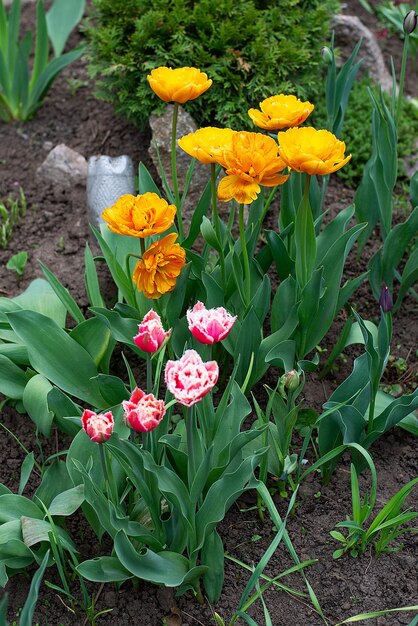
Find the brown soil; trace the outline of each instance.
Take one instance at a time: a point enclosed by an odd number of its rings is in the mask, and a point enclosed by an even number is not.
[[[5,198],[22,186],[29,206],[27,216],[15,230],[8,248],[0,251],[0,295],[9,297],[17,294],[42,273],[37,261],[42,260],[58,277],[82,307],[88,306],[83,277],[83,257],[86,239],[93,245],[87,220],[85,189],[80,186],[59,192],[36,178],[36,170],[47,155],[49,141],[53,146],[62,142],[87,157],[100,153],[114,156],[125,153],[151,167],[148,154],[149,134],[114,116],[110,106],[95,99],[87,79],[85,63],[81,60],[69,68],[59,77],[44,104],[34,119],[22,125],[0,123],[0,198]],[[417,604],[418,592],[415,564],[418,553],[417,537],[411,533],[403,536],[404,550],[375,559],[370,554],[357,559],[346,557],[334,562],[331,554],[337,547],[328,532],[351,511],[349,464],[347,458],[339,466],[327,488],[322,488],[319,475],[315,474],[302,484],[296,509],[288,522],[288,531],[301,560],[313,558],[318,561],[305,572],[331,625],[360,612]],[[160,626],[172,607],[180,608],[182,625],[214,624],[209,605],[201,607],[188,595],[176,599],[170,590],[141,583],[135,589],[128,583],[118,590],[110,585],[88,587],[91,593],[99,594],[96,611],[112,608],[112,612],[98,618],[97,624]],[[257,563],[274,536],[270,522],[261,525],[254,510],[254,495],[250,493],[233,507],[219,528],[227,552],[251,566]],[[379,476],[378,504],[382,505],[403,485],[416,476],[415,438],[397,428],[377,442],[372,449]],[[316,626],[323,623],[306,598],[298,599],[272,588],[264,594],[274,625]],[[416,372],[416,303],[408,297],[394,321],[393,354],[408,359],[412,373]],[[83,625],[86,615],[70,613],[59,595],[42,585],[34,620],[39,626]],[[0,481],[13,489],[17,488],[24,452],[5,431],[0,439]],[[226,620],[233,613],[248,578],[248,572],[227,560],[225,586],[216,610]],[[304,404],[318,410],[334,388],[348,373],[352,359],[360,352],[352,350],[334,375],[320,384],[314,375],[305,388]],[[38,450],[31,422],[11,408],[5,407],[0,420],[30,449]],[[7,587],[9,594],[9,620],[15,620],[28,592],[32,571],[13,577]],[[96,554],[101,550],[83,520],[76,518],[70,529],[84,559]],[[352,202],[353,192],[333,178],[326,202],[335,211]],[[369,319],[378,319],[378,306],[372,298],[368,284],[364,283],[354,298],[357,308]],[[29,253],[29,261],[20,284],[5,266],[10,256],[23,249]],[[266,569],[266,574],[276,576],[292,564],[285,549],[281,545]],[[378,618],[367,623],[377,626],[410,624],[411,613]],[[347,270],[347,277],[364,270],[373,248],[372,243],[358,262],[352,254]],[[354,0],[350,0],[346,12],[356,13],[376,31],[381,27]],[[47,455],[64,448],[69,442],[57,432],[57,438],[42,442]],[[343,322],[341,314],[323,344],[325,350],[333,346]],[[400,44],[397,38],[389,37],[383,41],[383,48],[399,57]],[[249,612],[259,625],[264,623],[262,608],[257,602]],[[299,575],[293,575],[285,584],[306,591]],[[112,286],[103,267],[102,280],[111,298]],[[24,20],[33,21],[33,6],[24,9]],[[279,511],[284,514],[288,503],[275,496]],[[416,96],[416,82],[408,80],[407,91]],[[51,569],[45,578],[58,584]],[[417,498],[412,496],[408,505],[417,509]],[[367,477],[361,477],[362,493],[367,488]],[[33,480],[24,493],[28,493],[36,486]],[[394,373],[387,376],[394,383]]]

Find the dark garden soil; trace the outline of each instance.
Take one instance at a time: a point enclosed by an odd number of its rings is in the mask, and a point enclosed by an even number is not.
[[[70,291],[82,308],[88,306],[83,277],[85,240],[94,246],[86,216],[86,194],[84,186],[73,186],[62,192],[36,178],[36,170],[54,145],[64,143],[87,157],[97,154],[129,154],[136,164],[141,160],[153,171],[148,152],[150,134],[114,116],[111,106],[95,99],[87,76],[85,62],[81,60],[69,68],[59,77],[44,104],[34,119],[24,124],[0,124],[0,198],[16,195],[19,187],[23,187],[28,207],[26,217],[16,229],[6,250],[0,250],[0,296],[14,297],[36,277],[43,276],[37,260],[47,265]],[[333,562],[332,553],[338,547],[328,532],[351,511],[349,462],[346,458],[338,467],[327,487],[322,487],[319,474],[312,474],[301,486],[296,509],[289,519],[287,528],[300,560],[316,559],[305,572],[331,625],[360,612],[418,604],[417,568],[418,536],[412,533],[402,536],[403,550],[376,558],[369,554],[356,559],[347,556]],[[211,607],[198,605],[189,594],[176,599],[171,590],[140,583],[135,588],[129,583],[121,587],[90,585],[89,590],[98,596],[95,610],[113,609],[97,619],[97,624],[132,625],[144,626],[213,624]],[[257,564],[274,536],[271,522],[261,524],[254,509],[254,494],[249,493],[234,505],[219,528],[227,553],[251,566]],[[382,505],[403,485],[416,476],[416,440],[402,429],[395,429],[377,442],[371,450],[379,476],[378,504]],[[406,359],[408,371],[402,373],[392,366],[386,376],[388,385],[399,383],[408,391],[417,379],[417,302],[408,296],[394,322],[393,356]],[[306,597],[298,598],[272,587],[264,595],[274,626],[318,626],[323,623]],[[33,621],[41,626],[84,625],[84,613],[74,614],[65,606],[65,599],[43,585]],[[346,377],[360,349],[356,347],[338,362],[339,370],[321,383],[314,375],[305,388],[304,405],[318,410],[338,383]],[[9,434],[3,431],[0,440],[0,481],[16,491],[24,453]],[[250,574],[227,559],[225,587],[216,611],[227,620],[233,612]],[[31,421],[10,407],[5,407],[0,421],[17,436],[29,450],[38,450]],[[16,620],[26,597],[34,569],[11,579],[8,585],[10,621]],[[83,559],[99,554],[102,549],[80,516],[68,525]],[[326,202],[333,212],[352,203],[353,192],[333,177]],[[365,282],[352,299],[358,309],[367,319],[377,320],[379,310]],[[274,577],[293,564],[285,548],[281,544],[264,573]],[[5,264],[12,255],[24,249],[29,253],[29,260],[20,284]],[[371,243],[360,260],[351,254],[345,276],[355,276],[364,270],[375,246]],[[409,613],[377,618],[367,623],[376,626],[409,624],[413,616]],[[351,0],[344,12],[357,14],[376,32],[381,26],[360,7],[356,0]],[[43,444],[47,455],[65,448],[70,442],[57,433]],[[401,42],[395,37],[380,39],[385,52],[399,58]],[[341,313],[322,346],[329,350],[336,340],[345,317]],[[115,294],[104,266],[100,274],[109,303]],[[283,583],[306,592],[301,576],[295,573]],[[257,602],[249,612],[260,625],[264,623],[262,608]],[[417,81],[408,77],[406,92],[417,97]],[[288,501],[275,497],[280,514],[285,514]],[[32,6],[24,8],[24,22],[33,23]],[[23,492],[29,496],[36,486],[35,477]],[[409,506],[418,508],[417,495],[410,497]],[[367,488],[367,476],[361,476],[362,494]],[[59,583],[50,569],[45,578]],[[261,384],[257,390],[261,402],[264,392]],[[74,594],[80,595],[75,583]]]

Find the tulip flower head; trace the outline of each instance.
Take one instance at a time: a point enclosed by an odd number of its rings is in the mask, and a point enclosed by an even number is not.
[[[171,334],[171,328],[169,331],[165,331],[162,325],[160,317],[152,308],[144,317],[138,328],[138,334],[134,338],[134,342],[137,347],[143,351],[149,353],[154,353],[158,351]]]
[[[128,194],[121,196],[113,206],[105,209],[101,216],[107,223],[110,230],[118,234],[142,238],[165,232],[173,224],[176,211],[175,205],[169,205],[166,200],[162,199],[155,193],[148,192],[144,194],[135,196]]]
[[[304,127],[302,128],[291,128],[285,132],[279,132],[278,135],[280,155],[285,163],[292,169],[299,172],[305,172],[310,175],[326,175],[334,172],[340,169],[351,159],[351,155],[345,156],[345,143],[339,140],[330,132],[326,130],[317,130],[311,127]]]
[[[222,307],[207,309],[202,302],[197,302],[192,309],[187,310],[187,319],[190,332],[198,341],[204,344],[211,344],[222,341],[230,332],[238,316],[233,316]]]
[[[212,80],[207,78],[207,74],[196,68],[190,67],[186,67],[174,69],[168,67],[162,66],[151,71],[151,74],[146,77],[151,88],[159,98],[166,102],[176,102],[182,104],[196,98],[206,91],[212,84]]]
[[[175,233],[171,233],[160,240],[155,242],[147,249],[134,268],[133,279],[139,291],[144,293],[147,298],[156,299],[175,288],[176,281],[185,263],[186,255],[185,251],[179,244],[175,243],[178,235]]]
[[[93,442],[101,444],[108,440],[111,436],[113,431],[114,423],[112,412],[110,411],[103,414],[97,414],[91,410],[85,409],[81,418],[82,427]]]
[[[259,103],[261,111],[254,109],[249,109],[248,114],[255,125],[263,129],[270,130],[279,130],[297,126],[305,121],[306,119],[314,109],[314,105],[307,101],[303,102],[294,95],[288,95],[280,94],[268,98]]]
[[[391,312],[393,308],[393,302],[391,294],[388,287],[386,285],[382,287],[379,302],[381,309],[386,313]]]
[[[414,11],[416,10],[410,10],[406,15],[403,22],[403,30],[405,34],[409,35],[413,33],[417,26],[418,14]]]
[[[256,199],[261,190],[261,185],[270,187],[283,184],[287,180],[288,176],[279,173],[287,166],[278,153],[278,146],[275,140],[261,133],[255,133],[242,131],[234,134],[232,138],[232,150],[225,150],[220,162],[226,169],[227,176],[220,181],[218,188],[218,198],[223,201],[229,201],[233,199],[240,203],[250,203]]]
[[[153,394],[145,394],[140,388],[135,388],[129,400],[122,402],[125,423],[137,432],[149,432],[157,427],[165,415],[165,405],[163,400],[157,400]]]
[[[184,136],[177,141],[181,149],[204,164],[218,163],[222,164],[222,158],[224,150],[232,150],[232,137],[237,132],[227,128],[205,127],[194,132]]]
[[[179,360],[175,361],[169,360],[166,365],[165,372],[165,381],[168,389],[179,403],[189,407],[199,402],[215,385],[218,379],[219,373],[219,368],[216,361],[204,362],[198,353],[194,350],[187,350]]]

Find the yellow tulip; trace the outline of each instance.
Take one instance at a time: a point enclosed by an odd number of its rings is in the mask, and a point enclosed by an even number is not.
[[[196,68],[190,67],[186,67],[174,69],[163,66],[152,70],[150,75],[146,76],[151,88],[159,98],[166,102],[177,102],[182,104],[196,98],[206,91],[212,85],[212,80],[207,78],[207,74]]]
[[[148,192],[142,195],[135,196],[128,194],[121,196],[113,206],[105,209],[101,216],[107,223],[110,230],[118,234],[142,238],[165,232],[173,224],[176,211],[175,205],[169,205],[166,200],[162,199],[155,193]]]
[[[218,163],[222,163],[222,159],[224,150],[232,150],[232,137],[237,132],[227,128],[206,127],[184,136],[177,141],[181,149],[204,164]]]
[[[176,241],[178,235],[175,233],[170,233],[160,240],[153,243],[142,255],[142,259],[138,261],[135,267],[133,275],[133,279],[139,291],[144,293],[147,298],[156,299],[175,288],[176,281],[185,263],[186,255],[185,251]]]
[[[307,101],[303,102],[294,95],[288,95],[280,94],[268,98],[259,103],[261,111],[254,109],[249,109],[248,114],[256,126],[268,130],[279,130],[296,126],[304,122],[313,110],[315,106]]]
[[[287,180],[288,176],[279,173],[287,166],[278,154],[278,146],[274,139],[263,134],[242,131],[234,134],[232,140],[232,148],[223,152],[221,163],[226,169],[227,176],[222,179],[218,187],[218,198],[223,201],[228,201],[234,198],[238,203],[250,203],[255,200],[261,189],[260,185],[271,187],[282,184]]]
[[[302,128],[292,128],[284,132],[279,132],[278,135],[280,155],[285,163],[291,168],[299,172],[305,172],[310,175],[326,175],[334,172],[340,169],[351,159],[351,155],[345,156],[345,151],[346,147],[345,143],[339,140],[330,132],[326,130],[317,130],[311,127],[304,127]]]

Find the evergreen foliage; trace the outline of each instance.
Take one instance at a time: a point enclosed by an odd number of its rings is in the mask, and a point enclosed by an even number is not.
[[[112,102],[117,112],[144,126],[150,113],[165,106],[150,90],[146,78],[151,69],[163,65],[172,67],[193,66],[205,71],[213,81],[212,87],[200,98],[187,104],[187,109],[200,125],[217,124],[240,128],[255,129],[247,115],[248,108],[257,106],[264,98],[282,92],[313,98],[320,90],[321,57],[320,49],[327,39],[330,15],[338,9],[338,0],[155,0],[151,3],[147,0],[93,0],[93,13],[87,27],[87,35],[90,42],[90,72],[98,81],[98,96]]]

